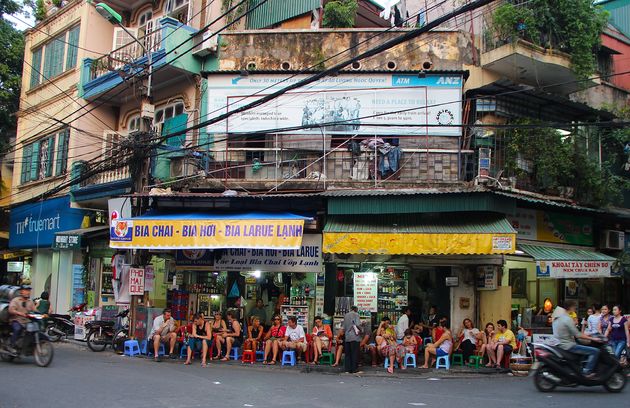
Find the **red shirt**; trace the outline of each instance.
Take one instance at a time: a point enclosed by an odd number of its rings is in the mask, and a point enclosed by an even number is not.
[[[285,337],[286,327],[284,326],[272,326],[270,329],[270,336],[276,338],[283,338]]]

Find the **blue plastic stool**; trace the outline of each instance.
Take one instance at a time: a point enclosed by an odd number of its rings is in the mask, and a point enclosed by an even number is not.
[[[448,355],[444,355],[446,356],[441,356],[437,357],[436,364],[436,369],[443,368],[448,369],[446,370],[450,369],[450,359]]]
[[[281,365],[283,366],[287,364],[290,364],[291,366],[295,366],[296,362],[296,355],[295,351],[284,351],[282,355],[282,361]]]
[[[386,370],[389,366],[389,357],[387,356],[383,359],[385,360],[384,364],[384,368],[386,368]],[[396,359],[394,359],[394,367],[397,368],[399,367]]]
[[[152,343],[150,349],[147,340],[143,340],[142,343],[141,347],[140,347],[142,355],[147,355],[148,357],[152,357],[153,355],[153,350]],[[164,344],[161,343],[159,347],[158,354],[160,356],[162,356],[166,354],[165,352],[165,348]]]
[[[264,361],[264,351],[260,350],[259,350],[255,352],[256,354],[256,360],[257,362],[261,362]]]
[[[137,355],[141,355],[140,346],[137,340],[126,340],[124,344],[124,352],[123,354],[131,357]]]
[[[179,357],[180,359],[187,358],[187,350],[188,346],[186,343],[182,343],[182,345],[180,348],[180,355]]]
[[[147,343],[148,343],[146,339],[144,340],[142,340],[140,344],[140,350],[142,355],[147,355]]]
[[[239,347],[232,347],[231,351],[230,352],[230,358],[234,360],[238,360],[240,357],[241,356]]]
[[[416,355],[412,353],[407,353],[404,358],[403,363],[405,367],[410,367],[411,365],[414,369],[415,368],[417,367],[416,362]],[[411,362],[409,361],[410,359],[411,361]]]

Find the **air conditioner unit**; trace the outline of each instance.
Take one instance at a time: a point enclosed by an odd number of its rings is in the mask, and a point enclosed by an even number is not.
[[[195,41],[200,41],[194,48],[193,55],[201,57],[204,57],[212,53],[216,53],[218,48],[218,36],[213,34],[211,31],[207,31],[202,34],[202,38],[196,36]]]
[[[609,230],[605,230],[601,232],[600,246],[602,249],[617,250],[621,250],[624,248],[625,240],[625,235],[623,231]]]

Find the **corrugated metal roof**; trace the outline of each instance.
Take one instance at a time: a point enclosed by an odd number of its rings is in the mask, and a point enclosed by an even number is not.
[[[318,8],[321,6],[320,0],[271,0],[252,11],[248,16],[247,21],[247,29],[259,29],[269,27],[279,23],[306,13]],[[262,0],[255,0],[250,3],[250,9],[257,6]]]
[[[600,1],[595,4],[610,12],[610,22],[626,36],[630,36],[630,0],[611,0],[607,1]]]
[[[508,220],[501,216],[488,214],[471,216],[429,216],[425,214],[401,215],[390,214],[376,217],[363,215],[341,216],[329,216],[323,232],[390,233],[461,234],[486,234],[490,233],[511,234],[516,233]]]
[[[578,249],[571,249],[525,244],[519,244],[518,247],[523,251],[532,256],[535,260],[546,261],[614,261],[617,259],[605,254],[590,250]]]

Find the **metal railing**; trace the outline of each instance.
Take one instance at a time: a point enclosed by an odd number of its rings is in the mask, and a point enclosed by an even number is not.
[[[156,21],[156,27],[145,35],[139,36],[139,40],[144,45],[144,49],[137,42],[130,38],[127,44],[114,50],[109,54],[92,61],[90,68],[90,72],[89,81],[93,80],[111,71],[121,69],[127,65],[131,65],[140,58],[146,55],[145,48],[147,52],[156,52],[162,48],[163,29],[160,23]]]

